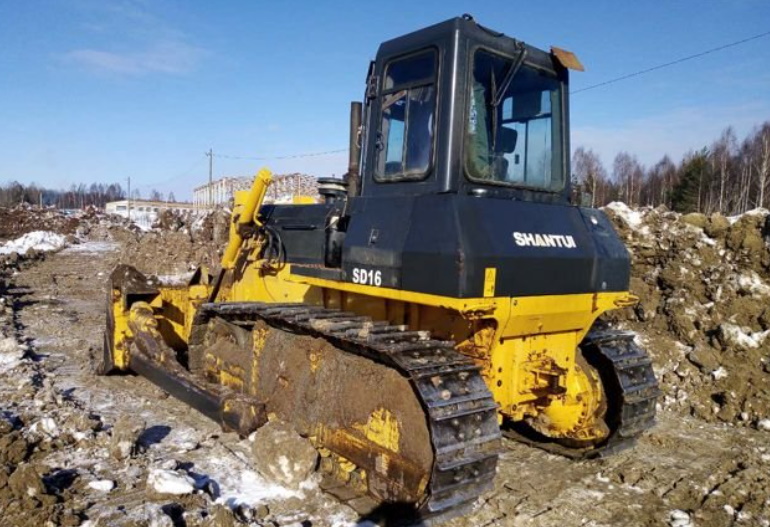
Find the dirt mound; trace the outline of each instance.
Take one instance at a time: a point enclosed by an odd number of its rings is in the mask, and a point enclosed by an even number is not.
[[[151,229],[143,229],[118,215],[108,215],[94,209],[69,213],[56,209],[32,207],[24,205],[12,208],[0,208],[0,242],[15,239],[34,231],[46,231],[67,236],[68,243],[76,244],[87,239],[114,242],[123,245],[121,263],[127,263],[149,273],[160,274],[172,274],[183,273],[200,264],[216,268],[228,239],[229,212],[222,209],[203,215],[166,211],[161,213]],[[0,265],[15,266],[20,257],[14,254],[0,256]],[[26,259],[33,259],[39,256],[33,251]]]
[[[655,362],[665,394],[664,405],[682,409],[703,419],[758,425],[770,416],[770,301],[770,252],[764,238],[766,210],[755,210],[731,219],[717,214],[707,217],[700,214],[679,215],[661,208],[632,210],[622,204],[614,203],[605,208],[632,255],[631,290],[641,298],[638,306],[610,316],[617,321],[622,321],[641,334],[641,338],[656,341],[647,347],[655,351]]]
[[[90,239],[120,243],[122,249],[119,262],[131,265],[147,274],[176,275],[190,271],[200,265],[205,265],[211,270],[218,269],[220,258],[228,240],[229,216],[225,211],[220,210],[204,216],[198,216],[174,214],[163,214],[151,230],[144,230],[118,223],[104,222],[92,228],[89,235]]]
[[[0,241],[17,238],[27,233],[35,231],[48,231],[66,235],[74,235],[83,221],[92,218],[96,215],[96,211],[84,211],[73,215],[67,214],[57,209],[32,207],[24,205],[11,208],[0,208]]]

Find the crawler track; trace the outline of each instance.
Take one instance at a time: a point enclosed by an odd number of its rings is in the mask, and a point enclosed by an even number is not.
[[[202,346],[209,321],[216,317],[247,328],[260,319],[281,330],[324,338],[342,351],[364,357],[394,369],[409,380],[425,411],[434,453],[434,463],[425,498],[418,506],[417,514],[423,518],[454,515],[491,487],[495,475],[501,435],[497,421],[497,407],[479,372],[479,368],[468,358],[455,351],[453,342],[432,339],[427,332],[410,331],[404,326],[395,326],[350,313],[301,304],[229,303],[209,303],[201,306],[194,321],[189,344],[192,356],[197,346]]]

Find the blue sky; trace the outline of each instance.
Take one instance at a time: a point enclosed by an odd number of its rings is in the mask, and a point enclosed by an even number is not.
[[[0,0],[0,184],[14,180],[62,188],[76,182],[124,182],[127,177],[146,194],[154,187],[182,198],[208,177],[207,150],[234,156],[267,157],[346,148],[348,102],[361,97],[367,65],[381,41],[469,11],[481,23],[544,49],[554,45],[576,51],[588,71],[572,75],[573,90],[770,30],[770,3],[766,0],[594,2],[551,1],[523,2],[504,1],[466,2],[447,0],[374,5],[362,2],[240,1],[218,2],[154,0]],[[733,124],[740,138],[770,116],[770,38],[766,37],[664,70],[575,95],[572,100],[573,147],[583,145],[598,151],[608,166],[617,151],[625,148],[649,165],[666,153],[676,158],[715,139],[724,127]],[[315,157],[261,161],[215,158],[214,176],[249,175],[265,164],[277,172],[299,171],[321,176],[345,172],[346,153]]]

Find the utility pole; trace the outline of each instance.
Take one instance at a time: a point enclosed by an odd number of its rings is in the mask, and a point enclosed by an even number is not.
[[[207,195],[208,201],[208,206],[211,207],[213,206],[213,196],[212,192],[213,192],[212,186],[213,170],[213,149],[211,148],[206,154],[209,158],[209,178]]]
[[[128,219],[130,222],[131,206],[131,179],[129,175],[127,179],[128,189],[128,198],[127,203]]]

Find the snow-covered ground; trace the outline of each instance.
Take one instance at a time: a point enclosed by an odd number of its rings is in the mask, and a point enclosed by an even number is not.
[[[71,245],[64,249],[64,253],[101,253],[115,251],[119,249],[119,244],[115,242],[99,241],[87,241],[87,242]]]
[[[66,238],[59,234],[46,231],[32,231],[14,240],[9,241],[0,246],[0,254],[7,254],[16,253],[23,254],[32,249],[45,252],[58,250],[62,248],[66,245]]]

